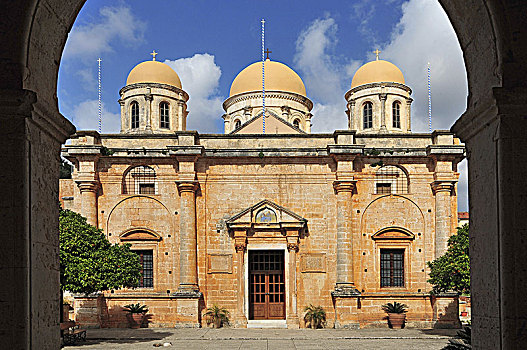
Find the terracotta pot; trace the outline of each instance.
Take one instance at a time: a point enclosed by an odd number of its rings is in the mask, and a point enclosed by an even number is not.
[[[222,324],[222,320],[219,318],[215,318],[213,324],[214,324],[214,328],[220,328]]]
[[[129,328],[136,329],[140,328],[143,322],[144,318],[145,315],[141,313],[128,313],[127,316],[129,324]]]
[[[401,314],[393,313],[388,313],[388,320],[393,329],[399,329],[403,328],[404,322],[405,324],[406,314],[404,313],[399,313]]]
[[[464,311],[462,313],[461,311],[461,316],[464,317],[468,315],[468,313]]]

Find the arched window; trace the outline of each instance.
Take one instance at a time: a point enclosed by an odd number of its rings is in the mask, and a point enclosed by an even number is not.
[[[169,105],[167,102],[163,102],[161,103],[160,104],[160,128],[164,128],[169,129],[170,127],[169,109]]]
[[[401,108],[399,107],[401,106],[400,102],[396,101],[392,103],[392,113],[393,127],[396,128],[401,128],[400,111]]]
[[[135,101],[131,103],[131,127],[132,129],[136,129],[139,128],[139,104]]]
[[[409,187],[409,180],[408,176],[404,170],[396,166],[391,165],[387,165],[382,167],[377,171],[375,180],[376,184],[375,193],[378,194],[407,194]]]
[[[366,102],[363,107],[363,129],[373,128],[373,106],[371,102]]]
[[[123,194],[144,194],[146,195],[157,194],[157,189],[156,174],[155,170],[148,166],[138,166],[130,169],[125,175],[123,179]]]
[[[300,128],[300,121],[299,119],[295,119],[293,122],[293,125],[298,128]]]
[[[240,120],[236,120],[235,125],[235,129],[236,129],[240,128],[242,124]]]

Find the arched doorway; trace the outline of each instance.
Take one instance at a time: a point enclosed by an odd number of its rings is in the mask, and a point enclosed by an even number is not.
[[[522,295],[526,285],[524,266],[527,256],[525,230],[520,219],[527,204],[525,181],[527,177],[527,142],[523,134],[527,127],[524,111],[527,104],[526,76],[527,36],[525,32],[527,3],[508,0],[472,0],[466,1],[440,0],[456,31],[464,54],[469,83],[468,109],[452,128],[467,145],[469,164],[469,195],[470,199],[473,308],[473,343],[477,349],[518,349],[527,337],[523,327],[525,317]],[[58,309],[58,244],[56,214],[57,185],[60,145],[75,129],[58,111],[56,97],[57,74],[61,55],[68,33],[85,0],[72,0],[66,5],[60,0],[22,0],[2,3],[2,12],[10,14],[0,21],[1,59],[0,144],[3,150],[1,198],[5,252],[0,256],[4,281],[2,289],[7,312],[5,325],[0,331],[8,335],[12,348],[58,348],[58,316],[49,310]]]

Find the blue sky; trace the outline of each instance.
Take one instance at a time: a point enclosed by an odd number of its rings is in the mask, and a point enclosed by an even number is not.
[[[327,132],[346,128],[344,95],[357,68],[374,58],[373,49],[381,49],[381,58],[393,62],[403,71],[407,84],[413,89],[412,124],[414,133],[428,131],[426,75],[427,62],[432,66],[433,129],[448,129],[465,109],[467,92],[465,71],[460,48],[452,28],[439,4],[434,0],[328,0],[324,1],[304,0],[226,0],[222,1],[204,0],[185,1],[175,0],[124,1],[120,0],[88,0],[76,20],[65,48],[59,72],[59,109],[80,129],[97,129],[97,58],[102,57],[103,132],[119,132],[119,89],[124,86],[128,73],[138,63],[151,59],[150,53],[154,48],[159,54],[156,58],[172,66],[181,77],[183,88],[190,94],[188,128],[203,132],[222,132],[222,103],[228,95],[230,85],[237,74],[245,67],[261,58],[261,17],[266,19],[266,45],[272,52],[270,58],[285,63],[298,72],[306,85],[308,95],[314,102],[313,132]],[[460,180],[460,210],[466,210],[466,176]],[[467,168],[464,163],[460,168],[464,176]]]

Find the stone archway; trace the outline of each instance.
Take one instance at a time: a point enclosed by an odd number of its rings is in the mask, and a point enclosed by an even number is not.
[[[452,128],[467,145],[469,165],[469,191],[471,218],[471,241],[473,296],[473,345],[483,349],[518,349],[527,339],[524,327],[527,318],[522,297],[527,283],[524,263],[527,259],[527,243],[521,215],[527,206],[525,182],[527,175],[527,141],[523,134],[527,127],[524,111],[527,106],[527,45],[526,18],[527,3],[513,0],[440,0],[454,27],[463,50],[469,83],[468,109]],[[0,142],[3,166],[1,172],[0,203],[4,220],[2,245],[5,249],[0,256],[3,281],[1,294],[6,314],[0,333],[7,335],[10,347],[44,349],[59,348],[58,318],[53,311],[59,309],[57,216],[58,170],[60,145],[75,129],[58,111],[56,96],[57,73],[65,40],[85,0],[19,0],[3,2],[0,8],[5,15],[0,21],[1,62],[0,71]]]

